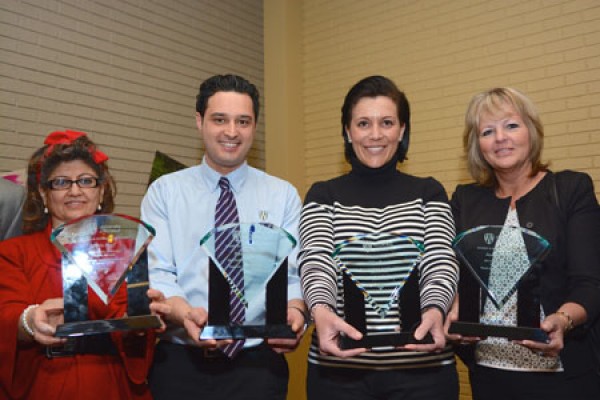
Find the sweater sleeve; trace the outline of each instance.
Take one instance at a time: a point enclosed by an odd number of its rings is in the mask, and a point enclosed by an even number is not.
[[[566,221],[568,289],[566,302],[574,302],[584,306],[588,315],[588,323],[600,318],[600,207],[596,199],[592,180],[588,175],[580,173],[566,172],[557,174],[561,210],[566,216]]]
[[[449,309],[456,292],[458,280],[458,264],[452,246],[452,241],[455,235],[454,223],[450,206],[445,192],[441,184],[434,179],[430,179],[428,194],[424,200],[425,226],[424,242],[425,246],[425,253],[420,267],[421,277],[420,283],[421,287],[421,308],[435,307],[446,313]]]
[[[335,309],[336,299],[336,270],[332,256],[334,244],[333,208],[325,203],[326,195],[326,188],[324,183],[317,183],[308,191],[300,220],[300,238],[301,248],[298,258],[303,293],[309,310],[316,304],[320,303],[327,304]]]
[[[31,287],[21,266],[23,262],[19,238],[4,241],[0,245],[0,361],[0,397],[5,390],[8,398],[20,398],[29,387],[36,374],[40,353],[39,346],[32,343],[25,344],[18,342],[18,328],[20,315],[29,304],[33,304],[33,296],[31,292]]]

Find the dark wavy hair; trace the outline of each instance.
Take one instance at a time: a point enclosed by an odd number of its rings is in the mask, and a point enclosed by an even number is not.
[[[350,89],[345,98],[341,111],[342,135],[344,139],[344,148],[345,156],[347,161],[356,156],[346,132],[349,128],[352,117],[352,112],[357,103],[363,98],[370,97],[384,96],[389,98],[396,104],[399,122],[405,126],[404,134],[402,140],[399,144],[396,155],[399,163],[405,160],[409,145],[410,133],[410,106],[406,95],[398,89],[394,82],[383,76],[369,76],[359,81]]]
[[[45,154],[50,146],[45,145],[34,152],[28,164],[27,181],[27,195],[23,210],[23,233],[30,233],[44,230],[49,223],[50,215],[44,213],[45,206],[39,190],[50,191],[43,183],[47,182],[49,176],[61,163],[76,160],[81,160],[91,167],[97,175],[100,181],[100,185],[104,187],[104,194],[101,203],[101,209],[96,213],[111,213],[114,209],[114,198],[116,194],[116,185],[106,163],[97,164],[94,160],[93,156],[97,146],[86,136],[81,136],[69,144],[58,144],[53,146],[49,154]]]
[[[255,122],[258,123],[259,111],[260,104],[259,101],[259,91],[254,85],[244,78],[237,75],[228,74],[226,75],[215,75],[207,79],[200,85],[199,92],[196,98],[196,111],[204,118],[205,113],[208,101],[216,92],[235,92],[248,95],[252,99]]]

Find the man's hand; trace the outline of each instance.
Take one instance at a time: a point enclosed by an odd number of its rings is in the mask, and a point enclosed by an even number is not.
[[[160,318],[161,323],[161,327],[156,332],[164,332],[166,329],[166,321],[168,317],[172,312],[171,306],[167,303],[166,298],[162,292],[158,290],[154,289],[150,289],[147,291],[147,295],[151,301],[149,308],[150,308],[151,314],[156,315]]]
[[[296,334],[296,338],[292,339],[283,339],[271,338],[267,339],[267,343],[276,353],[285,353],[293,351],[297,348],[306,330],[309,321],[306,320],[306,308],[303,301],[299,300],[291,300],[288,302],[287,317],[287,323]]]

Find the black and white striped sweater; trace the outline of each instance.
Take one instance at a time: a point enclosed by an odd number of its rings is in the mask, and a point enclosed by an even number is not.
[[[299,257],[303,290],[309,308],[318,303],[328,304],[337,310],[338,315],[343,315],[342,276],[331,256],[336,245],[359,234],[390,232],[408,236],[425,244],[425,253],[419,265],[421,294],[421,308],[436,307],[446,312],[455,294],[458,276],[458,266],[451,245],[455,232],[452,216],[445,191],[441,184],[432,178],[419,178],[396,171],[396,159],[376,170],[366,167],[356,160],[352,160],[353,169],[349,174],[324,182],[315,183],[308,192],[301,217],[300,230],[301,249]],[[309,362],[330,366],[376,369],[411,368],[435,366],[454,362],[453,354],[449,347],[440,353],[402,352],[386,350],[370,351],[355,357],[345,359],[320,355],[315,334],[313,339],[309,355]],[[383,322],[374,313],[367,311],[367,329],[377,328]],[[399,314],[397,308],[388,314],[385,323],[399,323]]]

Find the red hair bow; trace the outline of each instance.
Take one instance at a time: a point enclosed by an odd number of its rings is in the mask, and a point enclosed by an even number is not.
[[[63,144],[70,144],[78,138],[82,136],[87,136],[86,133],[74,131],[67,130],[65,131],[56,131],[49,134],[44,141],[44,144],[50,145]]]
[[[55,145],[60,144],[64,144],[69,145],[73,143],[78,138],[83,136],[87,136],[87,134],[83,132],[74,131],[68,130],[63,131],[56,131],[49,134],[45,139],[44,144],[49,145],[47,151],[46,149],[45,155],[48,156],[52,151]],[[90,149],[91,154],[93,159],[96,164],[100,164],[108,160],[108,156],[104,153],[95,149]]]

